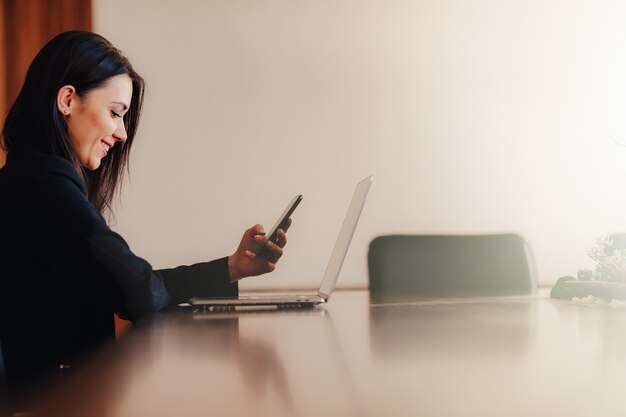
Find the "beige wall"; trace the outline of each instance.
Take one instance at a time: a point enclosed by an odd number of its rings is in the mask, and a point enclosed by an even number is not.
[[[366,249],[371,238],[385,233],[462,233],[514,231],[522,234],[534,249],[542,283],[591,265],[585,254],[598,235],[626,230],[626,4],[620,0],[512,0],[318,1],[94,0],[94,27],[126,52],[149,84],[143,122],[116,227],[130,242],[134,250],[160,268],[225,255],[234,249],[244,228],[258,221],[270,226],[293,194],[302,193],[306,197],[295,215],[287,255],[274,275],[244,283],[244,288],[281,286],[314,287],[319,281],[356,181],[372,173],[376,177],[340,281],[343,286],[366,286]]]

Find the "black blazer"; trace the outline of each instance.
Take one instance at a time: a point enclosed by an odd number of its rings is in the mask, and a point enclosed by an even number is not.
[[[192,296],[236,296],[238,286],[229,282],[227,258],[173,269],[154,271],[148,262],[134,255],[122,237],[110,229],[99,212],[87,199],[84,182],[71,164],[64,159],[50,155],[9,153],[6,165],[0,170],[0,340],[8,377],[12,380],[45,369],[58,369],[60,364],[69,364],[104,341],[114,338],[113,312],[134,321],[145,315],[187,300]]]

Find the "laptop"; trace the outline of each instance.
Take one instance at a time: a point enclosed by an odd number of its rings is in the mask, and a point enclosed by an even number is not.
[[[373,177],[369,176],[358,183],[341,228],[319,289],[317,294],[287,295],[255,295],[226,298],[216,298],[200,297],[189,299],[189,305],[207,308],[212,308],[258,306],[292,307],[311,307],[328,302],[333,291],[363,208]]]

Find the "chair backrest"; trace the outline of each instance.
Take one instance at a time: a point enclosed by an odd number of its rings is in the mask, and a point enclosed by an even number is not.
[[[368,256],[370,291],[375,294],[400,293],[429,296],[469,296],[527,294],[535,292],[537,286],[532,255],[528,246],[520,236],[515,234],[498,234],[496,235],[394,235],[377,237],[370,244]]]

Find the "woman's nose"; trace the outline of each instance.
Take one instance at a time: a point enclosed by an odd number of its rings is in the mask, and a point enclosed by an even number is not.
[[[119,122],[116,130],[115,130],[113,135],[115,139],[123,142],[127,139],[127,135],[126,128],[124,124],[123,120],[120,119],[120,122]]]

